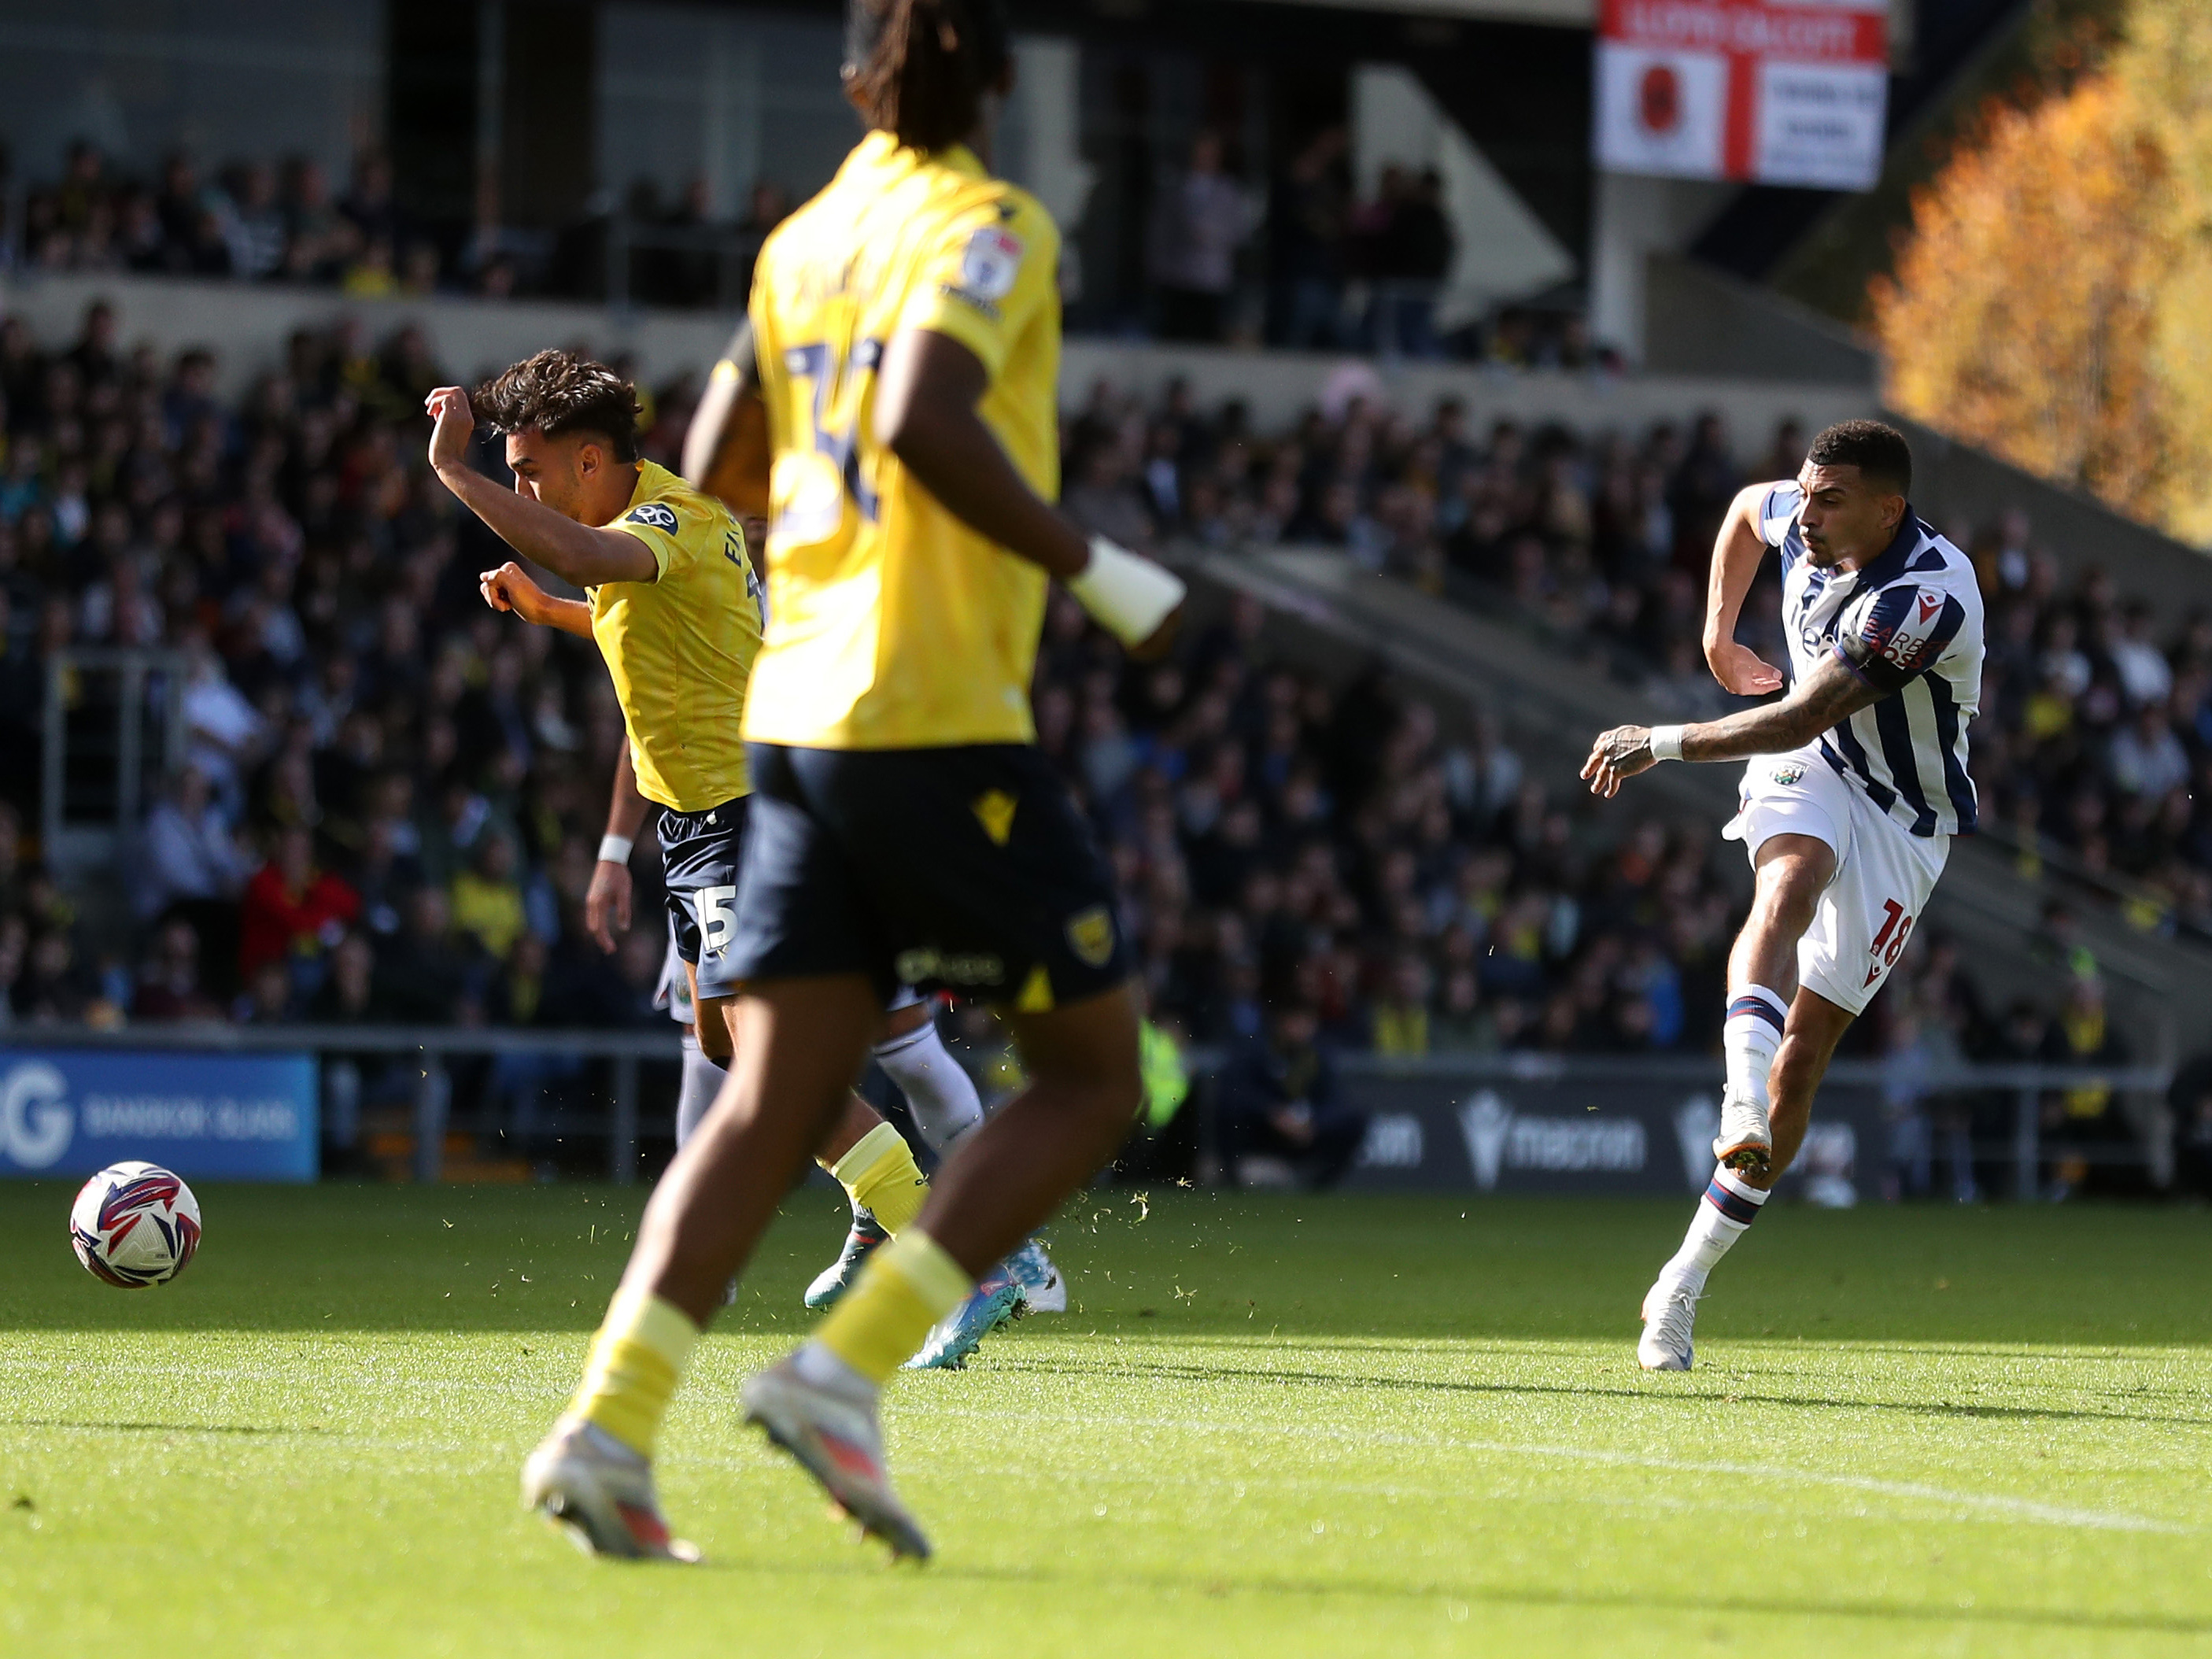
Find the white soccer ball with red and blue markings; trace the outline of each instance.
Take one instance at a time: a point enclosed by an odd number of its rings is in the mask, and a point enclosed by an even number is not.
[[[85,1182],[70,1210],[70,1238],[77,1257],[87,1270],[106,1283],[121,1288],[137,1288],[168,1282],[190,1262],[201,1238],[200,1209],[191,1191],[176,1174],[148,1162],[127,1161],[109,1166]]]

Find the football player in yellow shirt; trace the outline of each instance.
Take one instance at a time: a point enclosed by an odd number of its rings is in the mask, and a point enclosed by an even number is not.
[[[658,804],[671,925],[693,997],[699,1045],[717,1089],[729,1062],[735,983],[728,965],[737,872],[752,793],[739,726],[763,623],[761,592],[740,529],[726,507],[637,453],[635,390],[603,365],[550,350],[514,366],[477,390],[477,401],[505,438],[512,492],[476,471],[465,459],[475,413],[461,388],[439,387],[426,402],[435,421],[429,459],[441,481],[514,550],[586,591],[583,602],[550,596],[513,562],[482,574],[482,592],[492,607],[594,641],[609,668],[629,735],[593,888],[626,902],[627,865],[645,802]],[[898,1133],[854,1096],[823,1139],[819,1158],[852,1196],[895,1235],[916,1212],[927,1185]],[[909,1031],[926,1008],[893,1015]]]
[[[750,325],[742,323],[714,368],[687,431],[683,459],[684,474],[740,514],[752,539],[764,545],[769,500],[765,477],[748,478],[745,464],[764,453],[766,412],[757,396],[740,398],[737,392],[752,358]],[[886,1038],[876,1046],[875,1060],[906,1097],[920,1139],[941,1159],[984,1119],[975,1087],[945,1049],[931,1019],[915,1019],[914,993],[903,987],[888,1017]],[[913,1363],[918,1367],[960,1364],[998,1321],[987,1304],[996,1293],[995,1274],[986,1276],[967,1304],[949,1317]],[[1038,1239],[1030,1239],[1004,1265],[1020,1285],[1022,1314],[1063,1312],[1067,1305],[1066,1285]],[[867,1212],[857,1209],[839,1260],[809,1285],[806,1305],[826,1309],[848,1287],[865,1259],[888,1237]]]
[[[713,1103],[728,1066],[733,985],[726,965],[738,865],[750,803],[740,722],[764,618],[763,599],[741,529],[727,507],[659,466],[637,459],[634,389],[603,366],[554,350],[517,364],[478,390],[488,419],[503,433],[518,486],[512,495],[463,465],[441,475],[512,544],[588,589],[585,603],[549,596],[514,562],[482,574],[482,592],[491,606],[594,639],[609,666],[628,729],[586,908],[586,923],[605,949],[613,949],[611,921],[628,926],[629,859],[649,803],[658,804],[672,941],[696,1009],[677,1111],[679,1146]],[[842,1256],[809,1287],[808,1305],[825,1308],[843,1292],[870,1247],[910,1220],[927,1187],[898,1133],[856,1097],[819,1158],[853,1197],[856,1223]],[[975,1086],[945,1049],[927,1004],[903,988],[891,1002],[874,1055],[906,1095],[927,1141],[941,1153],[983,1118]],[[1024,1308],[1065,1303],[1065,1287],[1041,1248],[1030,1243],[1014,1259]],[[957,1366],[1000,1318],[951,1327],[918,1358],[918,1364]],[[445,388],[429,399],[454,444],[473,413],[459,389]],[[602,518],[617,534],[591,552],[573,532]],[[863,1190],[883,1195],[890,1207],[881,1216],[869,1209]],[[593,557],[623,560],[619,576]]]
[[[1012,76],[1005,15],[999,0],[849,0],[846,88],[870,131],[828,187],[772,234],[761,254],[750,310],[754,347],[733,390],[765,410],[735,469],[770,501],[769,633],[755,668],[746,719],[757,791],[736,904],[737,1057],[718,1105],[658,1186],[574,1402],[525,1468],[525,1498],[549,1511],[651,1500],[647,1460],[691,1346],[807,1155],[836,1117],[886,992],[899,981],[949,985],[1005,1007],[1030,1083],[947,1161],[917,1222],[873,1255],[812,1340],[745,1386],[745,1412],[894,1553],[927,1555],[929,1545],[888,1481],[876,1407],[879,1388],[932,1327],[1113,1152],[1140,1105],[1137,1015],[1110,875],[1064,786],[1036,749],[1028,696],[1050,576],[1057,576],[1125,645],[1151,646],[1180,609],[1182,585],[1161,568],[1079,530],[1057,513],[1058,230],[1036,202],[988,172],[991,118]],[[626,1468],[586,1432],[596,1426],[638,1460]]]

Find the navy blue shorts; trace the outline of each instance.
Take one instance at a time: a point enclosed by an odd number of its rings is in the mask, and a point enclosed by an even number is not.
[[[750,797],[741,797],[706,811],[687,813],[665,808],[659,821],[658,834],[662,847],[667,908],[679,957],[696,969],[698,995],[703,998],[732,995],[739,981],[728,967],[737,886],[750,814]]]
[[[1027,1013],[1079,1001],[1121,985],[1131,974],[1108,867],[1061,780],[1036,748],[1018,744],[850,752],[751,744],[752,817],[739,881],[731,972],[744,980],[866,973],[887,998],[900,983],[941,988]]]

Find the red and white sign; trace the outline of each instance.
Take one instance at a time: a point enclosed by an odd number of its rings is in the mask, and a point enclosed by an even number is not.
[[[1595,152],[1599,165],[1613,171],[1850,189],[1871,187],[1881,167],[1887,84],[1887,0],[1603,0],[1596,52]]]

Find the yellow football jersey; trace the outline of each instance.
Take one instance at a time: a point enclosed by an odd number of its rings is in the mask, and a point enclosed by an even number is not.
[[[1045,573],[970,530],[915,481],[874,435],[876,366],[893,334],[910,327],[943,332],[975,352],[989,373],[979,412],[1024,479],[1048,501],[1058,496],[1059,234],[1048,214],[1024,191],[989,175],[965,147],[924,155],[876,131],[854,149],[832,182],[773,233],[759,256],[750,311],[757,367],[770,424],[774,517],[768,544],[769,632],[756,667],[744,726],[748,738],[795,746],[857,750],[1034,741],[1029,693],[1048,591]]]
[[[737,520],[722,504],[657,464],[646,462],[628,507],[610,527],[634,535],[652,551],[659,574],[652,582],[609,582],[586,590],[594,638],[607,665],[624,715],[637,783],[646,799],[680,811],[704,811],[750,793],[750,785],[741,728],[750,675],[763,638],[763,593]]]

